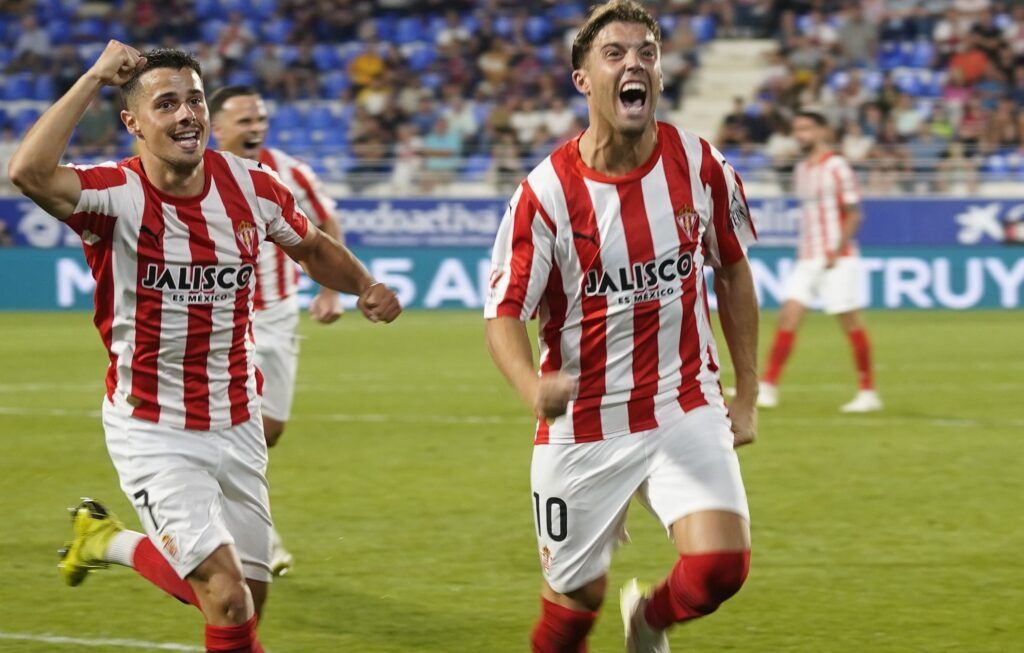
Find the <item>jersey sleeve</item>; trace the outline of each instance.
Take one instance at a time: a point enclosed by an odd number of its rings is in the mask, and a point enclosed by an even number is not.
[[[836,162],[833,168],[833,174],[836,186],[836,192],[841,206],[851,206],[860,204],[861,200],[860,192],[855,173],[847,161],[841,157],[836,157]]]
[[[528,182],[523,182],[512,198],[500,225],[493,250],[488,296],[485,305],[485,318],[512,317],[525,321],[531,320],[542,298],[552,267],[554,253],[555,227],[538,201]]]
[[[306,237],[309,227],[309,220],[299,207],[294,196],[274,171],[262,167],[251,171],[252,180],[261,209],[261,213],[266,224],[267,239],[280,245],[289,246],[297,245]]]
[[[99,216],[116,217],[120,200],[127,186],[126,172],[115,162],[107,162],[101,164],[86,166],[68,166],[78,177],[81,189],[81,193],[72,217],[87,214],[91,214]],[[69,224],[73,221],[69,217]]]
[[[334,201],[325,193],[320,180],[309,166],[297,161],[295,166],[291,170],[292,180],[297,191],[296,196],[300,206],[310,220],[318,227],[336,218]]]
[[[741,179],[734,169],[717,150],[705,143],[701,174],[702,182],[708,190],[710,198],[711,218],[704,235],[704,244],[707,255],[707,263],[713,267],[730,265],[745,257],[747,248],[755,241],[757,237]]]

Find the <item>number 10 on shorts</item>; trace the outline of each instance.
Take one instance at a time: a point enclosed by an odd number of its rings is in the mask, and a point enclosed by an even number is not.
[[[546,528],[546,536],[555,542],[563,542],[567,536],[568,520],[568,511],[565,501],[557,497],[552,497],[543,502],[538,492],[533,493],[535,515],[538,537],[544,538]]]

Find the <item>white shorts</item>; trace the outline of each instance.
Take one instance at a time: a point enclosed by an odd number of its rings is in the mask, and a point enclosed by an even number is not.
[[[289,419],[294,395],[299,349],[297,332],[299,313],[295,299],[291,298],[268,309],[254,312],[253,325],[256,348],[256,365],[263,376],[261,411],[267,417],[284,423]]]
[[[802,259],[798,260],[787,282],[784,295],[786,300],[794,300],[805,306],[816,306],[819,299],[825,313],[830,315],[845,313],[863,308],[861,269],[859,257],[839,257],[832,268],[825,268],[825,259]]]
[[[104,399],[102,413],[108,452],[119,476],[121,487],[136,510],[146,533],[179,575],[184,579],[221,545],[232,544],[241,560],[245,578],[267,582],[271,581],[270,558],[272,525],[266,476],[267,452],[261,420],[257,418],[231,428],[213,431],[198,431],[175,428],[134,418],[116,408]]]
[[[574,591],[607,573],[615,546],[626,539],[625,522],[630,499],[635,495],[666,528],[689,514],[710,510],[733,511],[749,521],[749,511],[729,421],[723,409],[707,405],[651,430],[592,443],[535,445],[531,473],[534,517],[544,579],[559,594]]]

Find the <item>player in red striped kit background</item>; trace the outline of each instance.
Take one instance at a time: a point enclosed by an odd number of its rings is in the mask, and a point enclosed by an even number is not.
[[[96,502],[86,501],[74,511],[75,537],[64,554],[60,569],[67,584],[79,585],[89,570],[112,563],[131,567],[175,598],[199,607],[205,618],[207,651],[261,652],[255,623],[268,589],[271,522],[265,472],[267,455],[259,412],[259,380],[252,339],[253,270],[260,243],[271,238],[324,285],[359,296],[360,310],[372,321],[393,321],[401,310],[394,293],[377,282],[343,245],[313,229],[277,175],[250,161],[207,149],[209,121],[198,61],[181,51],[162,49],[145,53],[111,40],[94,65],[30,129],[9,164],[9,177],[25,195],[80,234],[96,283],[95,322],[108,353],[107,391],[101,406],[108,450],[126,493],[149,536],[126,530]],[[60,166],[60,159],[82,114],[104,86],[120,87],[127,107],[120,115],[128,131],[136,137],[141,155],[120,162],[82,168]]]
[[[779,315],[777,329],[761,383],[758,406],[771,409],[779,404],[778,384],[801,322],[809,306],[819,299],[826,314],[835,315],[850,343],[858,378],[859,390],[854,399],[841,407],[842,412],[859,413],[881,410],[882,404],[874,385],[870,342],[860,314],[863,304],[859,251],[856,241],[856,234],[863,219],[860,194],[853,170],[842,156],[832,149],[827,121],[821,112],[813,108],[806,108],[793,119],[793,134],[806,157],[796,166],[794,187],[801,206],[797,261],[786,287],[786,298]]]
[[[299,351],[298,329],[299,313],[297,293],[298,267],[274,243],[266,242],[261,246],[257,260],[253,326],[257,344],[256,363],[264,378],[261,408],[265,436],[268,447],[274,447],[282,435],[289,418],[294,394]],[[210,95],[208,102],[213,132],[219,149],[256,161],[277,173],[313,224],[339,242],[344,242],[333,201],[323,190],[319,179],[307,165],[278,149],[263,146],[269,129],[268,110],[258,91],[248,86],[236,85],[221,88]],[[337,292],[322,286],[309,307],[310,318],[318,322],[330,325],[344,313]],[[286,574],[295,562],[277,530],[272,529],[271,571],[276,575]]]
[[[748,506],[734,448],[755,438],[757,305],[744,247],[756,237],[738,176],[706,141],[654,118],[662,86],[659,26],[637,2],[616,0],[597,7],[580,30],[573,45],[573,82],[589,103],[589,128],[536,167],[514,194],[495,242],[490,293],[485,310],[489,348],[497,365],[538,417],[531,476],[539,556],[544,577],[541,617],[530,638],[535,653],[585,652],[586,639],[605,596],[611,553],[622,535],[627,506],[635,494],[668,530],[681,557],[667,578],[649,594],[631,581],[619,598],[629,652],[667,652],[669,626],[709,614],[741,588],[748,572],[750,549]],[[721,322],[735,368],[738,392],[727,410],[722,397],[703,268],[713,265]],[[524,322],[539,314],[540,373],[535,368]]]

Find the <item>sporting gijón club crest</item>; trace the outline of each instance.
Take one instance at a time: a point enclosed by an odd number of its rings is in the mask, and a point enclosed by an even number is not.
[[[247,221],[243,221],[238,224],[235,232],[236,240],[243,254],[249,257],[255,257],[256,253],[257,230],[251,222]]]

